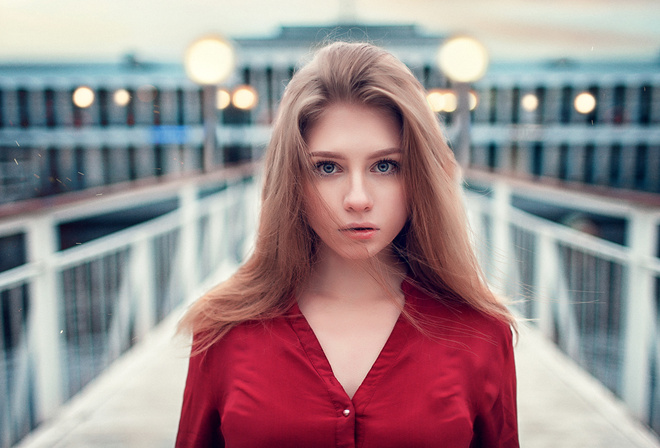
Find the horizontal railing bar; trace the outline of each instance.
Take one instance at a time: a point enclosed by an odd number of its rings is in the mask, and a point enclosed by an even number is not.
[[[541,233],[549,236],[554,240],[571,247],[582,250],[597,255],[601,255],[610,261],[615,261],[621,263],[626,263],[630,262],[630,252],[629,248],[599,238],[567,227],[563,225],[536,216],[522,210],[511,207],[510,211],[514,225],[533,233]],[[490,203],[489,199],[475,194],[468,194],[470,200],[479,201],[482,207],[490,207]]]
[[[21,218],[4,221],[0,221],[0,237],[9,236],[19,234],[26,232],[29,226],[29,217],[19,217]]]
[[[545,234],[551,236],[553,240],[576,249],[602,256],[610,261],[614,261],[622,263],[626,263],[630,261],[630,252],[629,248],[617,244],[585,233],[551,221],[540,218],[518,209],[512,208],[511,212],[513,225],[520,227],[528,231]]]
[[[40,270],[36,263],[29,263],[0,273],[0,290],[11,288],[30,281],[39,274]]]
[[[62,251],[55,255],[56,263],[60,269],[67,268],[79,263],[99,258],[122,249],[127,248],[143,239],[152,239],[157,236],[170,232],[180,227],[180,212],[178,209],[164,215],[149,221],[111,234]]]
[[[70,267],[75,264],[95,259],[128,247],[144,239],[151,239],[175,230],[181,226],[181,210],[177,209],[148,221],[91,241],[79,246],[67,249],[56,254],[57,265],[62,269]],[[216,194],[198,201],[204,207],[198,207],[198,219],[211,213],[211,204],[226,196],[226,189]]]

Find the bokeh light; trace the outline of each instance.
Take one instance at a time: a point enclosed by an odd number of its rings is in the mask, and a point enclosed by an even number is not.
[[[236,108],[245,110],[252,109],[257,103],[258,99],[258,95],[255,89],[248,85],[243,85],[235,89],[232,96],[232,103]]]
[[[534,111],[538,108],[539,102],[537,96],[531,93],[528,93],[523,96],[521,100],[521,105],[524,110],[530,112]]]
[[[191,45],[187,50],[184,59],[184,63],[187,74],[191,80],[199,84],[208,85],[215,85],[224,81],[229,77],[233,70],[235,65],[235,59],[233,47],[226,39],[216,36],[210,36],[198,40]]]
[[[72,96],[73,103],[80,108],[88,108],[93,104],[95,99],[95,95],[92,89],[86,86],[79,86],[74,92]]]
[[[225,109],[230,105],[231,101],[231,96],[229,92],[225,89],[217,89],[216,98],[216,105],[217,109],[221,110]]]
[[[441,91],[436,89],[431,91],[427,95],[427,100],[431,109],[435,112],[439,112],[443,111],[444,105],[444,95]]]
[[[595,109],[596,105],[596,99],[591,93],[587,92],[582,92],[576,96],[574,102],[574,106],[576,111],[582,114],[586,114],[591,113]]]
[[[116,90],[113,95],[113,100],[115,104],[122,107],[127,105],[130,101],[131,97],[129,92],[125,89],[121,88]]]
[[[437,60],[439,66],[443,73],[453,81],[466,83],[473,82],[481,78],[486,72],[489,60],[488,53],[485,47],[478,40],[465,36],[460,36],[449,39],[443,44],[438,51]]]
[[[140,101],[147,103],[151,102],[155,99],[157,91],[153,85],[141,85],[137,90],[137,96]]]
[[[427,95],[427,100],[431,108],[435,112],[454,112],[457,107],[457,96],[452,90],[446,89],[432,89]]]
[[[470,111],[475,110],[478,105],[478,96],[475,91],[470,91],[468,95],[469,107]]]

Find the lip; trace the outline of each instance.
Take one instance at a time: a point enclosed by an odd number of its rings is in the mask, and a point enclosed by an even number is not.
[[[380,229],[375,225],[371,223],[352,223],[340,229],[341,232],[350,238],[360,240],[366,240],[372,238]]]

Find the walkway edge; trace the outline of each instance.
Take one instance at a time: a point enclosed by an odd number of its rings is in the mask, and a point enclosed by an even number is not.
[[[599,381],[584,370],[572,359],[564,353],[551,341],[544,337],[540,331],[536,328],[524,323],[519,323],[520,339],[524,338],[536,348],[536,358],[550,371],[565,384],[566,388],[571,390],[599,415],[609,423],[635,446],[654,448],[660,448],[660,440],[649,428],[636,418],[619,398]]]
[[[166,350],[172,351],[172,345],[179,345],[181,349],[175,349],[178,355],[184,358],[188,356],[189,348],[183,336],[175,338],[176,326],[186,307],[185,305],[176,309],[152,330],[143,340],[139,342],[113,363],[78,394],[62,406],[58,414],[38,427],[15,446],[15,448],[49,448],[61,445],[73,431],[83,423],[91,419],[102,403],[106,402],[126,383],[127,379],[139,374],[140,369],[147,359],[156,357],[160,353]]]

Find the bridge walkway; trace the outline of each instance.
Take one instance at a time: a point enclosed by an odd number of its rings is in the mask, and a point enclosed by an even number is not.
[[[180,313],[175,312],[162,323],[141,343],[132,349],[65,406],[56,418],[31,434],[19,444],[18,448],[139,447],[173,447],[187,366],[185,340],[173,338],[175,325]],[[624,405],[599,383],[578,367],[533,328],[523,325],[516,351],[518,378],[519,421],[521,446],[527,448],[659,448],[660,441],[629,414]]]

